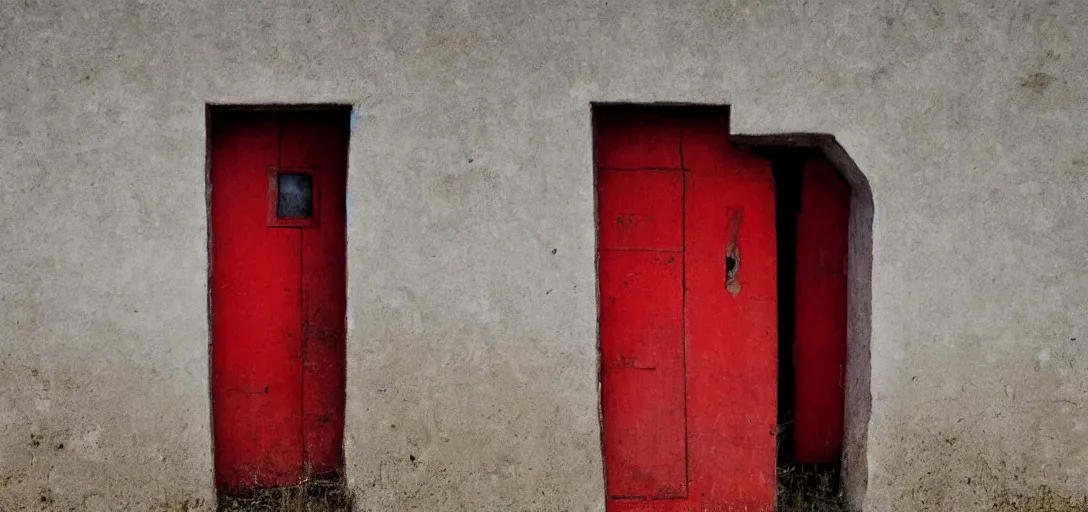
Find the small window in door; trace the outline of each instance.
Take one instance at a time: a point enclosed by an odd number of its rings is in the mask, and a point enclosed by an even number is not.
[[[277,192],[277,218],[313,218],[312,175],[305,173],[283,173],[278,175]]]
[[[268,215],[267,226],[272,227],[314,228],[318,226],[318,213],[317,209],[319,193],[317,186],[318,181],[314,177],[315,169],[298,169],[271,167],[269,171]]]

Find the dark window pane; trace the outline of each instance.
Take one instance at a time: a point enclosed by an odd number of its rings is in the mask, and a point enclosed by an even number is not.
[[[286,173],[278,175],[278,196],[276,213],[279,218],[309,218],[313,216],[312,175],[304,173]]]

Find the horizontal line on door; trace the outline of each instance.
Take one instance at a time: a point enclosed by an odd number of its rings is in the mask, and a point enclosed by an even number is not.
[[[615,501],[642,501],[640,502],[656,501],[685,500],[689,498],[686,493],[681,496],[656,497],[638,496],[633,495],[629,496],[625,495],[609,496],[609,499]]]
[[[602,248],[599,249],[600,252],[644,252],[667,253],[684,253],[683,248],[677,249],[664,249],[642,248],[609,248],[608,249]]]
[[[641,168],[620,168],[602,167],[598,167],[598,171],[644,171],[667,172],[676,172],[687,171],[690,169],[684,168],[651,167]]]

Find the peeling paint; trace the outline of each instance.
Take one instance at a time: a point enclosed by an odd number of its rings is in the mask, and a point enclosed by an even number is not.
[[[727,291],[734,297],[738,296],[741,290],[741,285],[739,281],[739,271],[741,266],[741,262],[738,245],[738,241],[741,223],[743,215],[743,209],[739,208],[730,208],[728,212],[730,223],[729,243],[726,250],[726,255],[724,265],[726,282],[725,286]]]

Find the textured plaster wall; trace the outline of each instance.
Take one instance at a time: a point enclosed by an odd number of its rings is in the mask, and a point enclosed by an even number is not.
[[[592,163],[590,101],[684,101],[732,104],[735,133],[819,132],[833,134],[871,184],[874,201],[871,358],[872,415],[868,431],[866,511],[985,510],[997,503],[1088,494],[1088,271],[1088,30],[1088,4],[1076,0],[1018,1],[559,1],[215,2],[11,0],[0,5],[0,509],[112,510],[210,508],[213,497],[208,396],[204,104],[348,101],[359,109],[350,157],[348,475],[364,509],[598,511],[604,508],[597,411]]]

